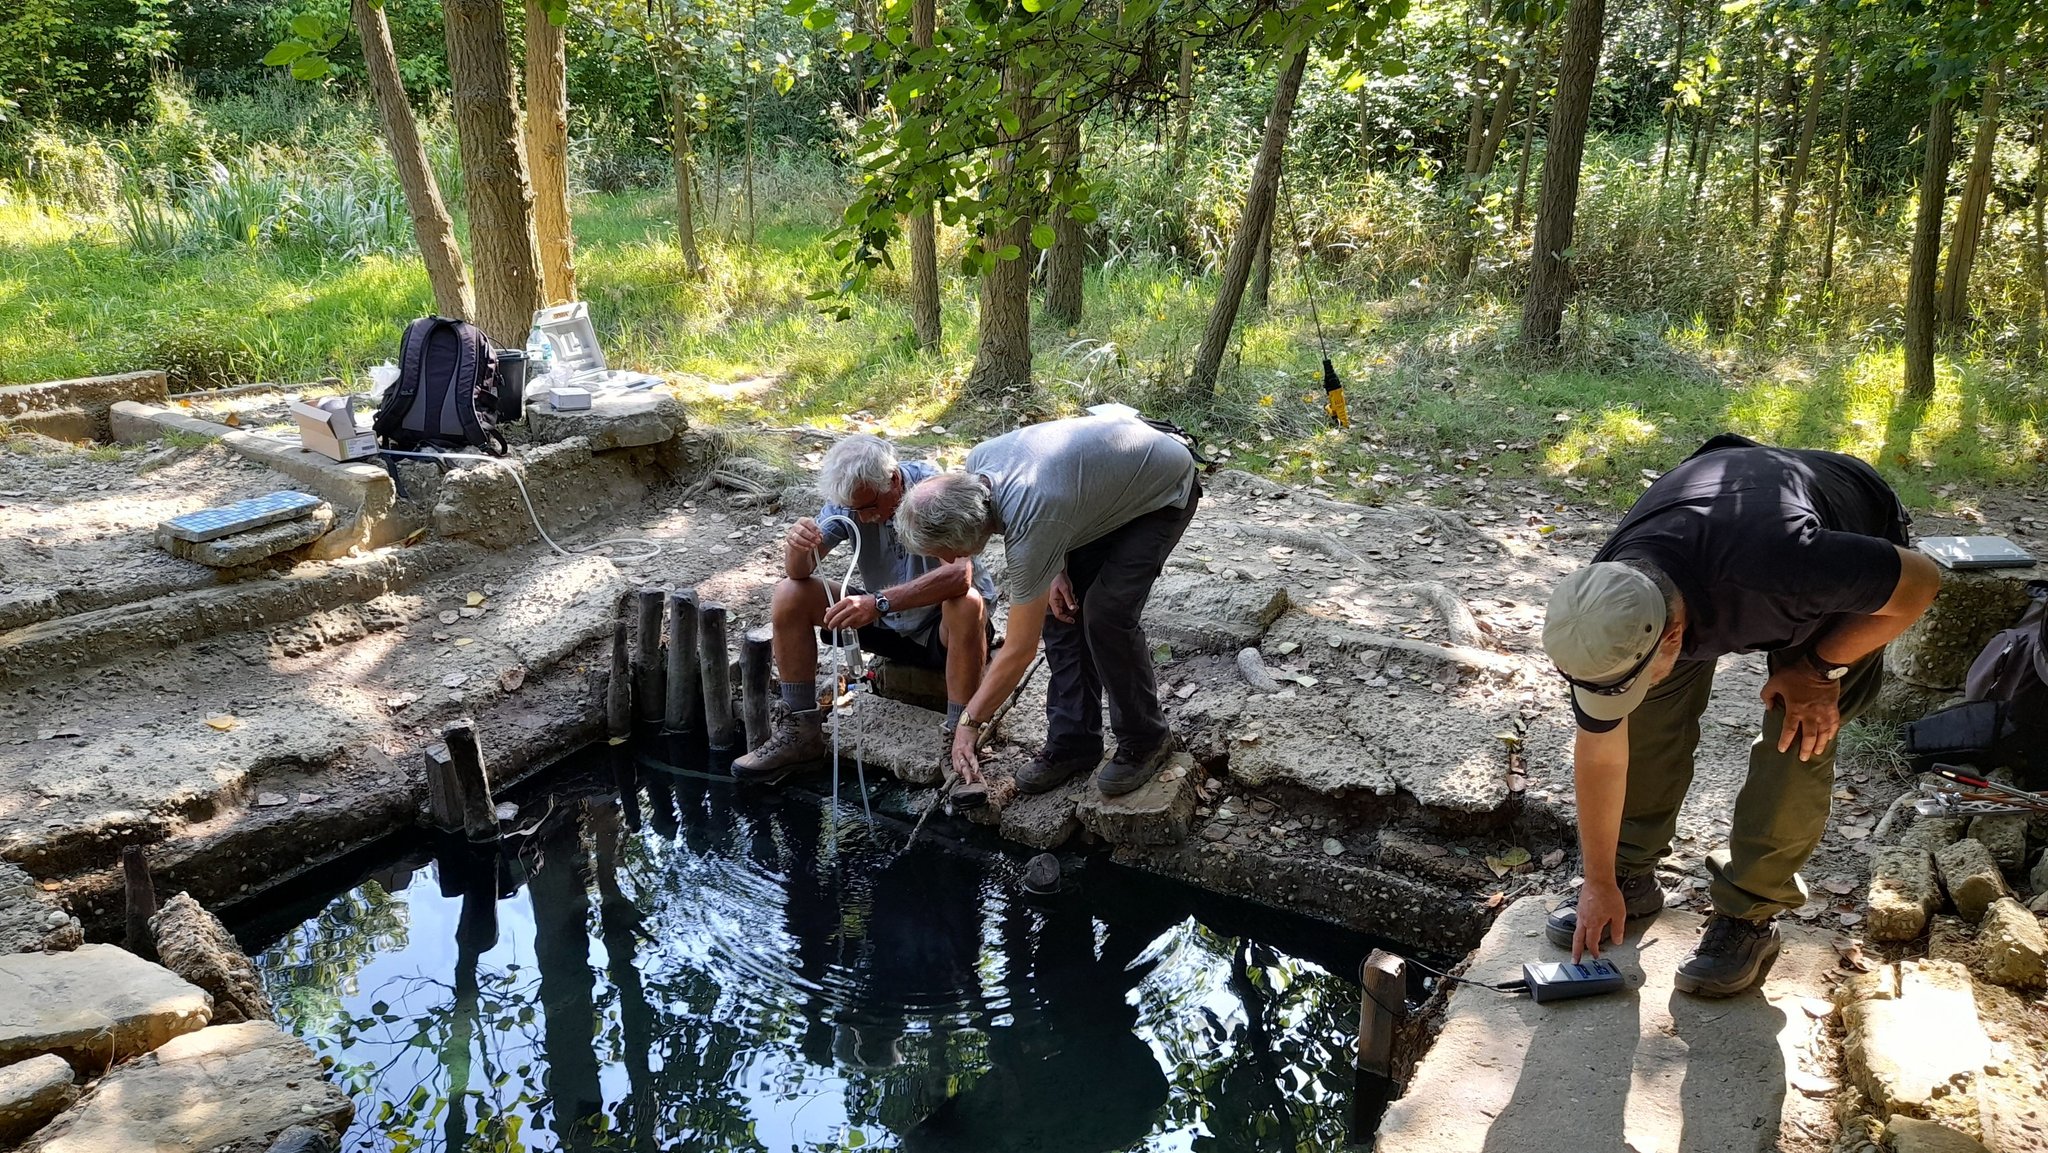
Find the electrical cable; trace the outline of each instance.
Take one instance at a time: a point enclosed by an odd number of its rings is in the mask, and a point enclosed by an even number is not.
[[[851,689],[845,679],[845,650],[850,645],[858,645],[857,629],[834,629],[832,678],[833,700],[832,814],[829,835],[832,846],[836,849],[841,756],[841,716],[838,706],[843,688],[847,700],[851,702]],[[849,595],[853,578],[859,568],[861,545],[857,522],[845,514],[832,514],[817,521],[820,528],[837,521],[845,525],[853,550],[848,569],[841,582],[836,603],[844,602]],[[862,755],[856,757],[856,770],[866,819],[871,827],[874,821],[864,769],[865,731],[862,727]],[[822,559],[822,554],[814,552],[814,564]]]
[[[1323,373],[1322,382],[1326,396],[1326,411],[1335,427],[1349,429],[1350,423],[1343,383],[1336,370],[1330,354],[1326,334],[1320,320],[1313,279],[1305,259],[1300,255],[1299,219],[1293,204],[1284,173],[1276,179],[1290,219],[1289,239],[1296,252],[1297,268],[1303,283],[1318,341]]]
[[[1473,980],[1451,974],[1411,958],[1403,957],[1406,962],[1448,983],[1465,985],[1487,989],[1512,995],[1527,992],[1527,985],[1525,979],[1516,979],[1499,983],[1490,983]]]
[[[446,452],[424,452],[380,449],[381,455],[433,460],[470,460],[488,463],[503,462],[508,464],[507,472],[522,498],[530,518],[541,538],[554,552],[564,557],[572,557],[581,553],[588,553],[605,546],[618,544],[643,546],[646,553],[610,558],[615,562],[635,563],[651,559],[661,553],[663,547],[659,542],[639,537],[614,537],[569,549],[557,543],[544,529],[518,471],[510,459],[481,454]]]

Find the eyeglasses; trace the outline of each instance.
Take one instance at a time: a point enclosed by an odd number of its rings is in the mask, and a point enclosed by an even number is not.
[[[1632,689],[1635,680],[1642,675],[1656,654],[1658,646],[1652,645],[1649,651],[1629,670],[1616,680],[1603,684],[1584,681],[1573,677],[1559,670],[1560,674],[1572,687],[1598,696],[1613,697],[1625,695]]]

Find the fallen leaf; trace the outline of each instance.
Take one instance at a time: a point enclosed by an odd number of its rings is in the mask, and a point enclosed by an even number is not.
[[[1488,895],[1483,906],[1488,909],[1499,909],[1505,902],[1505,893],[1501,891],[1494,891]]]
[[[232,715],[222,714],[207,718],[206,723],[210,728],[223,732],[231,731],[242,727],[243,723],[240,719]]]
[[[323,799],[323,795],[315,793],[303,792],[296,797],[298,803],[303,805],[316,803]]]
[[[1504,876],[1510,871],[1510,867],[1502,859],[1491,856],[1487,856],[1484,860],[1485,864],[1497,878]]]
[[[282,794],[267,792],[263,792],[258,794],[254,802],[254,807],[277,807],[287,804],[289,799]]]
[[[470,607],[475,607],[480,605],[484,602],[485,598],[483,593],[476,591],[472,591],[467,594],[466,601],[466,605]]]
[[[1856,886],[1854,881],[1846,878],[1834,877],[1822,881],[1822,887],[1830,893],[1840,896],[1852,893]]]
[[[1852,928],[1862,923],[1864,917],[1862,913],[1848,912],[1839,914],[1839,921],[1845,928]]]
[[[1512,868],[1526,864],[1531,860],[1531,853],[1525,848],[1516,845],[1501,855],[1500,859],[1505,866]]]
[[[1836,1092],[1840,1085],[1834,1079],[1805,1072],[1804,1070],[1793,1070],[1789,1079],[1792,1086],[1806,1096],[1821,1096]]]
[[[1802,999],[1801,1004],[1803,1011],[1810,1017],[1816,1019],[1826,1019],[1832,1016],[1835,1006],[1827,999],[1810,997]]]
[[[519,806],[511,801],[500,802],[495,806],[494,814],[499,821],[510,821],[517,817],[519,810]]]
[[[1861,942],[1849,937],[1836,937],[1832,943],[1840,961],[1841,966],[1858,972],[1871,972],[1876,968],[1876,964],[1864,954]]]
[[[441,683],[444,687],[453,688],[458,687],[469,679],[469,673],[450,673],[442,679]]]
[[[1279,655],[1285,656],[1297,651],[1300,647],[1297,642],[1287,641],[1275,646],[1275,652]]]
[[[231,428],[238,428],[242,425],[238,414],[234,412],[229,412],[223,419],[222,423]]]
[[[443,610],[438,615],[439,623],[451,625],[460,619],[460,614],[455,610]]]
[[[1545,854],[1541,861],[1544,868],[1553,868],[1562,863],[1566,854],[1564,849],[1557,849]]]
[[[1869,837],[1872,831],[1870,827],[1860,826],[1842,826],[1838,831],[1845,840],[1858,841]]]
[[[503,670],[498,679],[501,690],[509,693],[516,691],[523,685],[527,672],[526,667],[522,665]]]
[[[458,637],[453,640],[452,644],[457,647],[467,646],[474,643],[474,637]]]
[[[615,736],[608,739],[608,745],[613,746],[617,746],[626,743],[629,738],[624,736]]]

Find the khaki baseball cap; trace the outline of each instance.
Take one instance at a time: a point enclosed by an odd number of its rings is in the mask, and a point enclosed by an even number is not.
[[[1579,709],[1593,720],[1614,721],[1624,718],[1639,705],[1651,687],[1647,667],[1666,625],[1666,605],[1656,581],[1637,568],[1617,562],[1597,562],[1564,578],[1549,600],[1543,635],[1544,650],[1570,683]]]

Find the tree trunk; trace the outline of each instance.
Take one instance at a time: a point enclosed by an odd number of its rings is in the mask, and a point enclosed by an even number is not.
[[[568,139],[565,46],[564,29],[549,22],[545,0],[526,0],[526,150],[532,173],[535,230],[541,258],[543,304],[551,305],[577,299],[567,166]]]
[[[1726,92],[1717,92],[1703,117],[1704,133],[1688,205],[1687,218],[1689,223],[1696,218],[1717,143],[1719,123],[1726,96]]]
[[[1676,45],[1667,86],[1670,91],[1664,122],[1663,140],[1660,162],[1659,188],[1660,194],[1668,180],[1679,108],[1677,84],[1682,76],[1687,47],[1687,21],[1689,7],[1685,0],[1676,0]]]
[[[351,16],[363,46],[366,73],[384,128],[386,145],[392,157],[411,218],[416,242],[428,273],[438,313],[467,321],[475,315],[474,301],[453,224],[418,134],[415,120],[399,72],[383,7],[368,0],[352,0]]]
[[[1371,161],[1373,150],[1373,136],[1368,88],[1362,85],[1357,92],[1357,125],[1358,163],[1362,171],[1366,169]]]
[[[533,222],[533,202],[519,124],[519,108],[501,0],[444,0],[445,35],[453,115],[458,134],[472,255],[475,267],[476,323],[495,343],[522,348],[541,299],[541,268]]]
[[[1854,93],[1854,72],[1852,64],[1845,76],[1845,85],[1840,105],[1835,171],[1830,175],[1829,194],[1824,238],[1818,278],[1823,290],[1831,283],[1834,270],[1838,220],[1846,193],[1850,156],[1851,104]]]
[[[694,222],[695,180],[690,128],[694,113],[685,86],[678,80],[672,87],[670,103],[672,137],[671,142],[672,164],[675,176],[676,211],[679,248],[683,257],[687,274],[693,278],[702,275],[703,265],[697,243]]]
[[[927,351],[937,350],[942,342],[941,306],[936,255],[936,231],[935,208],[928,199],[914,205],[909,215],[907,231],[910,263],[910,311],[913,330],[918,347]],[[911,11],[911,43],[914,50],[930,49],[935,43],[936,0],[913,0]]]
[[[979,287],[979,343],[975,361],[965,385],[966,399],[980,404],[1010,404],[1030,387],[1032,358],[1030,339],[1030,280],[1032,263],[1021,255],[1030,247],[1031,216],[1028,204],[1016,203],[1026,195],[1011,181],[1020,141],[1006,137],[997,147],[995,186],[1007,188],[1016,219],[1005,227],[984,234],[983,245],[991,256],[1007,247],[1019,253],[1013,259],[996,259],[983,271]],[[1005,69],[1003,83],[1024,132],[1029,133],[1034,117],[1029,98],[1030,81],[1015,63]]]
[[[1909,277],[1905,307],[1904,382],[1906,397],[1919,401],[1931,398],[1935,383],[1933,365],[1936,279],[1947,178],[1953,143],[1953,102],[1944,94],[1938,94],[1932,106],[1926,137],[1919,203],[1909,260]]]
[[[1056,207],[1054,221],[1055,243],[1050,253],[1046,292],[1046,313],[1049,318],[1067,325],[1077,325],[1082,318],[1085,251],[1085,229],[1062,207]],[[1079,118],[1071,115],[1056,131],[1054,146],[1055,172],[1071,180],[1079,180],[1082,144]]]
[[[1981,99],[1975,142],[1950,241],[1946,270],[1937,301],[1938,326],[1946,330],[1961,326],[1968,319],[1968,285],[1980,238],[1991,181],[1991,169],[1998,128],[1998,118],[2003,96],[2004,60],[1996,60]]]
[[[744,125],[745,163],[743,184],[746,231],[746,245],[750,251],[755,245],[757,237],[757,219],[755,195],[757,79],[752,70],[752,38],[759,26],[758,4],[750,5],[748,33],[741,38],[741,67],[746,87]],[[755,266],[751,259],[748,264],[750,277]],[[855,53],[857,59],[864,54]]]
[[[1177,173],[1184,167],[1193,103],[1193,78],[1195,58],[1195,42],[1191,38],[1183,41],[1181,46],[1175,100],[1172,166]]]
[[[1761,150],[1763,115],[1764,61],[1764,37],[1759,29],[1754,53],[1751,81],[1751,125],[1749,199],[1749,220],[1752,228],[1759,227],[1762,219],[1762,155]]]
[[[2044,111],[2037,126],[2034,143],[2036,152],[2033,206],[2033,228],[2035,273],[2038,291],[2037,317],[2041,330],[2036,339],[2048,341],[2048,111]]]
[[[1539,38],[1535,46],[1536,55],[1529,89],[1513,204],[1511,231],[1519,235],[1526,207],[1526,195],[1533,151],[1533,139],[1537,117],[1538,96],[1543,91],[1542,76],[1542,46]]]
[[[1823,33],[1812,62],[1812,73],[1807,95],[1804,119],[1791,172],[1770,251],[1769,268],[1762,309],[1766,315],[1776,311],[1780,300],[1790,240],[1796,217],[1816,135],[1823,94],[1826,86],[1831,44],[1827,32]]]
[[[1472,167],[1466,174],[1464,182],[1463,207],[1464,226],[1455,258],[1455,276],[1462,281],[1469,276],[1476,250],[1478,222],[1476,218],[1483,185],[1489,177],[1512,114],[1514,98],[1518,90],[1523,67],[1518,55],[1502,77],[1495,97],[1488,124],[1482,136]]]
[[[1275,207],[1278,178],[1291,118],[1310,50],[1304,45],[1281,74],[1265,126],[1240,224],[1228,253],[1224,271],[1188,385],[1189,402],[1205,406],[1212,397],[1222,361],[1258,247],[1270,224]]]
[[[1584,144],[1594,81],[1603,44],[1605,0],[1571,0],[1559,65],[1557,89],[1541,179],[1541,194],[1533,244],[1530,284],[1523,308],[1522,341],[1535,348],[1554,348],[1559,342],[1564,309],[1571,293],[1572,270],[1566,254],[1572,246]]]
[[[1248,289],[1250,307],[1256,311],[1264,311],[1269,307],[1272,266],[1272,251],[1273,233],[1278,210],[1268,219],[1265,233],[1258,248]]]

